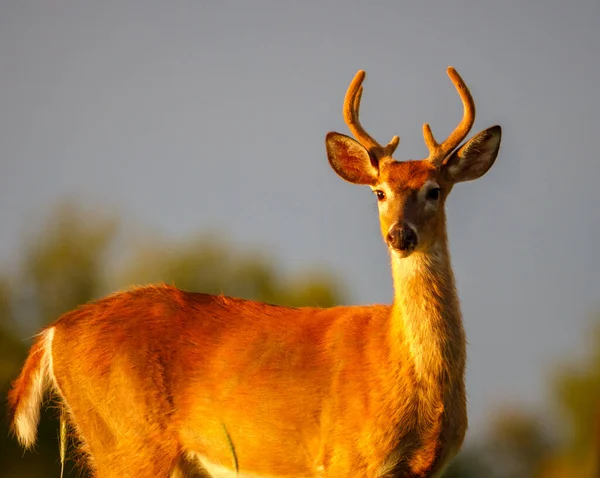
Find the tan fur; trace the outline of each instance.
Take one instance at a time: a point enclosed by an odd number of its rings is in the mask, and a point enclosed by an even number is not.
[[[477,148],[463,147],[442,164],[433,160],[397,162],[390,157],[398,142],[396,137],[385,148],[375,143],[358,122],[358,107],[364,74],[352,83],[346,102],[349,123],[365,145],[333,132],[327,136],[327,152],[332,167],[344,178],[382,192],[378,207],[382,233],[390,248],[394,286],[394,304],[328,308],[288,308],[234,298],[186,292],[167,286],[152,286],[120,292],[67,313],[43,332],[9,394],[14,430],[26,447],[32,445],[43,386],[57,389],[96,477],[159,477],[208,476],[336,478],[437,477],[462,445],[467,426],[464,376],[466,356],[464,333],[448,250],[444,202],[454,183],[485,174],[497,154],[500,138],[498,126],[477,135]],[[413,249],[401,249],[389,242],[388,233],[400,225],[409,226],[419,238]],[[429,199],[430,188],[441,187],[439,199]]]

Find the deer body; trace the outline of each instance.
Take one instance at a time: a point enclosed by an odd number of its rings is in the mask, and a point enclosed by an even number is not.
[[[422,161],[396,162],[390,158],[398,142],[396,137],[383,149],[358,124],[358,103],[362,89],[360,72],[348,91],[345,109],[348,124],[361,143],[333,132],[326,138],[330,164],[347,181],[371,185],[378,197],[382,232],[390,251],[395,294],[392,305],[315,308],[289,308],[226,297],[186,292],[167,286],[150,286],[113,295],[69,312],[41,333],[9,395],[14,431],[25,446],[33,445],[43,389],[52,388],[65,408],[71,424],[98,477],[158,477],[179,476],[276,478],[281,477],[438,477],[460,447],[467,427],[464,375],[466,357],[465,338],[447,245],[444,202],[454,183],[483,175],[495,160],[499,143],[499,129],[486,130],[455,152],[457,135],[438,146],[429,132],[432,157]]]

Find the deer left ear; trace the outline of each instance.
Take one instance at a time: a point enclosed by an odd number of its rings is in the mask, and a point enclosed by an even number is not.
[[[378,170],[367,149],[354,139],[339,133],[331,132],[326,135],[326,147],[328,159],[331,166],[339,176],[348,181],[355,184],[372,185],[377,182]]]
[[[491,168],[498,154],[501,138],[501,126],[494,126],[481,132],[449,156],[442,164],[442,168],[450,180],[454,182],[460,182],[474,180],[482,176]]]

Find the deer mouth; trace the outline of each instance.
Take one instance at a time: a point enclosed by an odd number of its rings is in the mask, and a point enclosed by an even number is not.
[[[415,250],[415,246],[411,246],[406,248],[399,248],[391,246],[389,246],[392,252],[401,258],[406,258],[410,256],[414,251]]]

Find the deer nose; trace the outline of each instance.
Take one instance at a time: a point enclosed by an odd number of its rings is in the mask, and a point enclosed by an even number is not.
[[[397,250],[404,252],[414,250],[418,243],[418,236],[415,230],[410,225],[403,223],[402,225],[396,224],[390,228],[386,238],[388,245]]]

